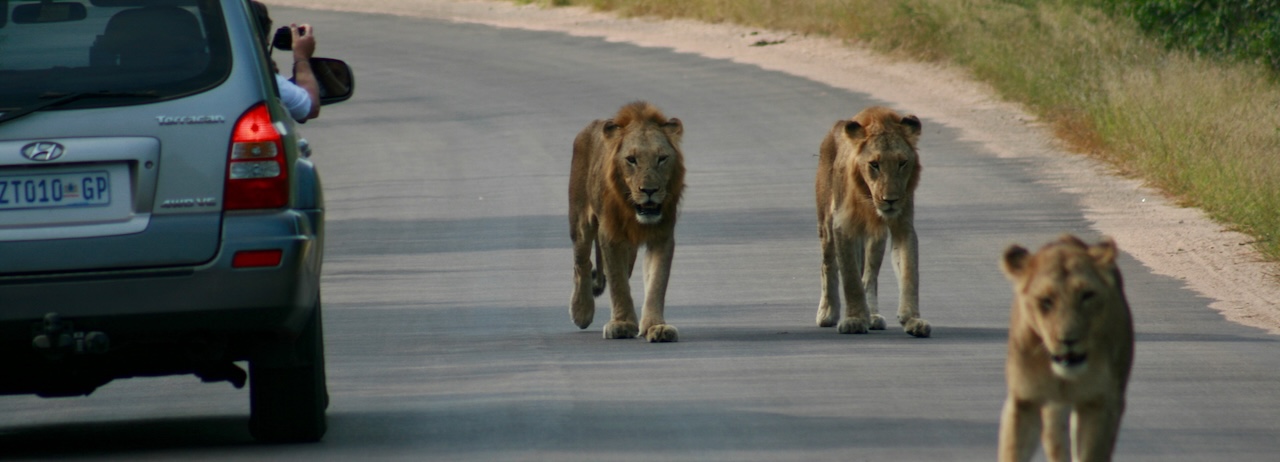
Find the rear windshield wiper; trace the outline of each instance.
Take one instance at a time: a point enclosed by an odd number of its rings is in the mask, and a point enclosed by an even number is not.
[[[68,93],[52,92],[41,95],[39,99],[44,100],[31,105],[14,109],[0,114],[0,124],[41,110],[62,105],[82,99],[101,98],[159,98],[159,92],[152,90],[147,91],[132,91],[128,92],[110,91],[86,92],[74,92]]]

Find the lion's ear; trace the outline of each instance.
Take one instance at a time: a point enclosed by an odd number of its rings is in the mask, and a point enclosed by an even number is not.
[[[1026,268],[1030,255],[1028,250],[1016,244],[1008,247],[1005,251],[1001,260],[1001,268],[1010,281],[1014,281],[1023,274]]]
[[[601,126],[601,134],[608,138],[615,136],[618,132],[620,127],[615,123],[613,119],[606,119]]]
[[[865,137],[865,128],[857,122],[852,120],[843,120],[836,123],[835,128],[842,130],[846,137],[853,141],[858,141]]]
[[[914,115],[908,115],[902,119],[900,123],[905,129],[905,134],[907,139],[910,144],[915,145],[922,131],[922,125],[919,119]]]
[[[678,138],[682,136],[683,132],[682,120],[673,117],[663,124],[662,128],[669,137]]]
[[[1089,247],[1088,252],[1089,254],[1101,268],[1109,269],[1114,268],[1118,252],[1118,248],[1114,240],[1111,237],[1103,236],[1099,243]]]

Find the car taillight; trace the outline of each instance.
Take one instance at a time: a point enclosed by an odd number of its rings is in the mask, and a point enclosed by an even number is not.
[[[265,104],[259,102],[239,118],[233,130],[225,183],[224,210],[280,208],[287,205],[289,196],[288,171],[281,136],[273,125],[270,114]]]

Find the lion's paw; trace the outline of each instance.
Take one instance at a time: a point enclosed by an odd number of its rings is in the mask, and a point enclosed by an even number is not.
[[[839,323],[837,327],[838,332],[842,334],[864,334],[868,332],[867,322],[860,318],[846,318]]]
[[[570,311],[571,319],[581,330],[589,327],[593,320],[595,312],[595,308],[593,299],[585,297],[576,290],[570,304]]]
[[[886,322],[884,317],[878,314],[876,314],[871,316],[871,321],[870,330],[886,330]]]
[[[835,327],[839,319],[838,314],[835,310],[833,310],[828,307],[820,307],[816,316],[816,322],[819,327]]]
[[[926,338],[931,336],[931,326],[926,320],[919,318],[915,318],[904,323],[904,331],[908,334],[920,338]]]
[[[588,310],[571,309],[571,318],[575,325],[582,329],[589,327],[593,320],[594,314],[594,309]]]
[[[635,322],[627,322],[611,321],[603,327],[603,335],[605,339],[629,339],[637,337],[639,329]]]
[[[673,326],[666,324],[658,324],[648,328],[644,335],[647,340],[652,343],[677,342],[679,337],[678,330]]]

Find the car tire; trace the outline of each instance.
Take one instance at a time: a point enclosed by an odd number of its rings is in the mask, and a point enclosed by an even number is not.
[[[325,375],[322,326],[319,299],[305,328],[294,343],[277,346],[283,351],[271,352],[296,355],[301,365],[282,367],[263,365],[254,360],[250,360],[250,432],[257,441],[272,443],[291,443],[314,442],[320,440],[327,430],[326,413],[329,400]]]

